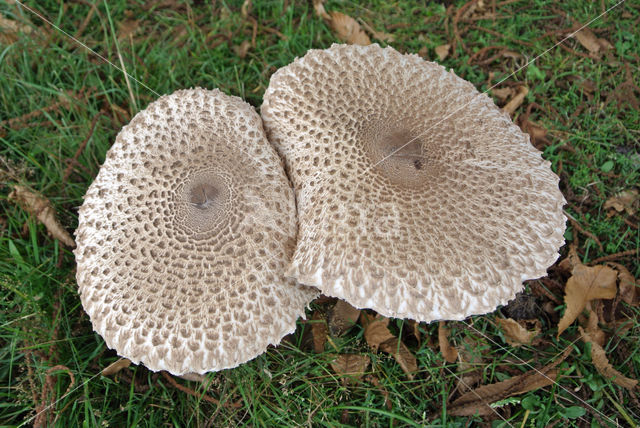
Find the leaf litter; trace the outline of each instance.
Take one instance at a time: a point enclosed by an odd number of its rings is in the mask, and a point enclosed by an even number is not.
[[[364,334],[366,342],[376,353],[378,349],[384,352],[392,355],[409,379],[413,379],[415,374],[418,370],[417,361],[415,357],[404,343],[391,333],[388,328],[389,318],[378,315],[374,317],[362,311],[360,319],[364,328]]]

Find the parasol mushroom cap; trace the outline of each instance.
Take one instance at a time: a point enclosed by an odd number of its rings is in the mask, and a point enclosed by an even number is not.
[[[295,248],[297,223],[293,191],[277,154],[265,137],[260,118],[252,107],[237,97],[228,96],[217,90],[191,89],[161,97],[135,116],[120,132],[95,180],[89,188],[79,212],[79,224],[76,235],[77,282],[82,303],[95,329],[118,354],[155,371],[166,370],[174,374],[200,373],[234,367],[257,356],[295,330],[297,319],[318,292],[283,276]]]
[[[304,284],[316,286],[325,294],[339,297],[360,308],[372,308],[384,315],[427,321],[442,319],[462,319],[470,315],[486,313],[509,301],[523,288],[522,281],[546,275],[546,269],[557,259],[565,228],[564,199],[558,188],[559,179],[522,131],[485,95],[478,92],[473,85],[435,63],[427,62],[416,55],[404,55],[389,47],[334,45],[328,50],[314,50],[273,74],[260,111],[269,138],[283,158],[296,192],[299,221],[298,243],[288,273]]]

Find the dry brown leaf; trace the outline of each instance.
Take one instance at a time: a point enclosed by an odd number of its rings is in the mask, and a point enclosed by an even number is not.
[[[328,330],[326,323],[323,316],[319,311],[315,311],[312,316],[311,328],[314,350],[314,352],[319,353],[324,352],[325,344],[327,340]]]
[[[506,101],[506,100],[514,95],[514,91],[513,88],[509,87],[505,87],[503,88],[495,88],[491,89],[491,92],[501,103]]]
[[[313,6],[315,11],[317,15],[324,19],[328,21],[331,19],[330,15],[327,13],[323,5],[325,0],[313,0]]]
[[[593,340],[601,346],[603,346],[605,342],[605,334],[600,328],[598,324],[598,316],[595,311],[589,309],[589,316],[586,322],[586,330],[589,334]]]
[[[552,369],[543,374],[533,370],[525,374],[513,377],[501,382],[482,386],[464,394],[453,402],[449,407],[448,413],[453,416],[491,415],[494,411],[490,406],[491,403],[554,384],[558,375],[557,369]]]
[[[415,357],[402,341],[395,337],[392,338],[380,344],[379,349],[393,356],[397,363],[398,363],[409,379],[413,379],[415,374],[418,370],[417,361]]]
[[[604,39],[599,38],[595,35],[592,30],[586,27],[574,34],[579,43],[591,53],[596,54],[602,51],[613,48],[610,42]]]
[[[445,326],[445,322],[440,320],[438,328],[438,338],[440,351],[447,362],[452,363],[456,361],[458,357],[458,350],[449,343],[448,338],[449,330]]]
[[[241,15],[243,19],[247,19],[247,18],[251,12],[252,6],[252,0],[244,0],[244,1],[241,7]]]
[[[627,215],[634,215],[638,208],[638,203],[640,199],[638,190],[634,189],[629,190],[625,190],[606,200],[604,204],[604,209],[613,209],[618,212],[626,211]]]
[[[389,322],[388,318],[379,315],[374,318],[363,312],[361,314],[361,318],[363,318],[363,324],[365,328],[364,333],[365,339],[368,345],[375,351],[377,351],[380,345],[390,339],[395,338],[387,328]]]
[[[612,269],[603,265],[592,267],[586,266],[578,262],[573,268],[572,275],[567,282],[565,289],[565,299],[566,309],[564,314],[558,324],[558,337],[570,325],[571,325],[584,309],[587,302],[596,299],[611,299],[615,297],[617,292],[616,283],[617,273]]]
[[[5,16],[0,15],[0,43],[7,45],[15,43],[18,39],[21,32],[27,35],[31,34],[33,30],[30,26],[4,17]]]
[[[370,363],[370,359],[367,355],[351,354],[341,354],[336,356],[330,364],[332,368],[338,375],[350,377],[352,381],[357,381],[363,377]]]
[[[9,195],[9,199],[15,199],[18,204],[26,211],[37,218],[46,228],[53,238],[58,240],[68,247],[75,247],[75,242],[71,236],[60,224],[56,219],[54,209],[50,201],[38,193],[30,190],[23,186],[15,185],[13,190]]]
[[[360,309],[355,308],[344,300],[338,300],[329,313],[328,321],[328,325],[331,335],[336,337],[342,335],[357,323],[360,315]]]
[[[639,303],[636,299],[637,292],[636,289],[637,287],[635,279],[628,269],[624,266],[618,263],[612,262],[606,263],[617,271],[619,286],[619,294],[623,301],[630,305],[636,305]]]
[[[364,333],[365,339],[370,347],[375,351],[379,349],[393,356],[410,379],[413,379],[413,374],[418,370],[416,359],[407,347],[392,334],[387,327],[389,322],[388,318],[379,315],[374,318],[364,312],[361,312],[361,321],[365,329]]]
[[[420,345],[422,341],[421,333],[419,329],[419,327],[420,323],[414,320],[408,320],[409,332],[412,336],[416,338],[418,345]]]
[[[394,41],[395,40],[395,36],[391,34],[383,32],[376,31],[373,27],[363,20],[361,20],[362,24],[365,29],[365,30],[369,32],[373,38],[383,42],[390,43]]]
[[[108,376],[115,375],[123,369],[128,367],[131,365],[131,361],[125,358],[121,358],[119,359],[102,370],[101,375],[104,376]]]
[[[140,25],[138,20],[132,19],[128,19],[121,22],[118,27],[117,38],[119,41],[131,37],[135,36],[136,32],[140,29]]]
[[[489,415],[495,411],[488,404],[510,397],[521,394],[550,385],[556,382],[558,375],[558,371],[554,368],[563,361],[569,355],[573,348],[569,347],[559,358],[541,369],[534,369],[521,375],[515,376],[504,381],[482,386],[466,393],[461,396],[448,406],[449,414],[455,416]]]
[[[536,330],[530,331],[528,330],[516,321],[510,318],[504,319],[499,318],[495,320],[503,330],[507,343],[514,347],[518,347],[524,345],[530,345],[535,337],[540,333],[540,330]]]
[[[600,374],[604,377],[610,380],[616,384],[630,390],[634,389],[637,385],[638,381],[624,376],[611,365],[602,346],[587,332],[582,329],[582,327],[578,327],[583,339],[584,343],[591,343],[591,349],[592,361]]]
[[[329,24],[336,34],[337,37],[348,44],[367,45],[372,44],[366,33],[361,29],[359,24],[356,20],[349,16],[340,12],[335,12],[333,11],[329,13],[330,17]]]
[[[445,44],[438,46],[435,48],[435,52],[438,57],[440,61],[444,61],[448,56],[450,52],[451,46],[451,44]]]
[[[233,47],[234,51],[240,58],[244,58],[247,56],[248,52],[251,47],[251,42],[248,40],[244,40],[239,46],[235,46]]]
[[[512,116],[516,109],[521,106],[525,98],[529,91],[526,86],[519,86],[516,94],[502,109],[502,110]]]

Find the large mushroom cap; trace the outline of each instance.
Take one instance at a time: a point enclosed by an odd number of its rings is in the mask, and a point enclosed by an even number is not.
[[[434,63],[426,62],[416,55],[402,55],[390,47],[333,45],[329,50],[314,50],[273,74],[261,111],[268,136],[283,157],[296,191],[299,221],[298,242],[289,273],[303,283],[316,286],[326,294],[343,298],[355,306],[372,308],[386,316],[407,317],[422,321],[441,319],[461,319],[470,315],[489,312],[514,297],[525,279],[540,277],[557,258],[565,227],[564,199],[558,188],[559,179],[522,131],[474,86]]]
[[[174,374],[199,373],[233,367],[253,358],[294,330],[296,319],[318,292],[283,276],[294,250],[297,229],[294,195],[278,156],[265,137],[260,118],[253,108],[238,98],[228,96],[217,90],[194,89],[177,91],[154,102],[136,116],[118,135],[97,177],[88,190],[80,210],[76,241],[77,279],[82,303],[95,329],[118,354],[154,370],[166,370]]]

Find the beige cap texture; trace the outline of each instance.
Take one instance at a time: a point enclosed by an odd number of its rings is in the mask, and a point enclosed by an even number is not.
[[[304,284],[316,286],[325,294],[339,297],[360,308],[372,308],[384,315],[427,321],[442,319],[462,319],[470,315],[486,313],[511,300],[523,287],[523,280],[544,276],[564,242],[565,218],[562,208],[565,201],[558,187],[559,179],[526,135],[487,96],[478,92],[473,85],[435,63],[427,62],[416,55],[404,55],[389,47],[334,45],[328,50],[314,50],[273,74],[260,112],[269,138],[283,158],[296,192],[299,223],[297,247],[288,273]]]
[[[120,132],[95,180],[89,188],[79,212],[79,226],[76,232],[77,282],[82,303],[95,329],[118,354],[155,371],[166,370],[174,374],[201,373],[233,367],[257,356],[295,330],[297,319],[317,293],[315,289],[300,285],[283,275],[295,248],[297,226],[294,194],[277,153],[266,139],[259,116],[249,104],[216,90],[192,89],[161,97],[135,116]]]

